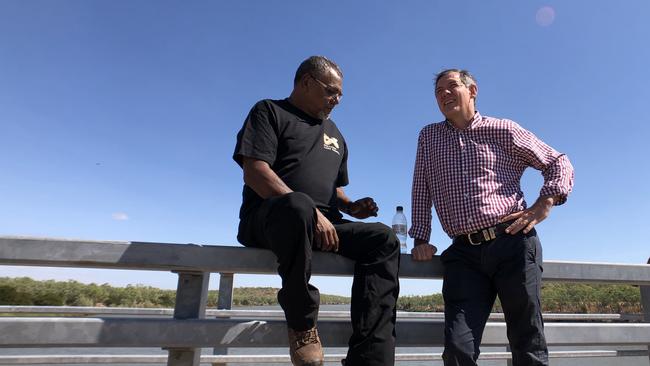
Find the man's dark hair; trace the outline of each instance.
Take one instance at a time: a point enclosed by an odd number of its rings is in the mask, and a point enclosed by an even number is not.
[[[472,74],[469,71],[461,69],[447,69],[437,74],[435,79],[434,88],[437,87],[438,80],[440,79],[448,74],[455,72],[459,73],[461,82],[467,87],[471,85],[477,85],[476,80]]]
[[[333,69],[338,74],[340,78],[344,78],[342,72],[338,65],[324,56],[311,56],[302,62],[298,68],[295,75],[294,81],[294,85],[297,85],[304,75],[308,74],[312,75],[316,77],[325,75],[329,69]]]

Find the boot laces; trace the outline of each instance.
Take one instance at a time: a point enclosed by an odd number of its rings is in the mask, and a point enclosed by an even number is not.
[[[309,330],[301,332],[295,332],[296,336],[295,341],[294,339],[296,349],[300,348],[306,345],[315,343],[319,343],[319,339],[318,337],[317,330],[314,328]]]

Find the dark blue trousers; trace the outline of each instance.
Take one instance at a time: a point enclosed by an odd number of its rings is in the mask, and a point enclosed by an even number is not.
[[[548,365],[548,352],[543,330],[540,299],[542,264],[542,248],[534,229],[527,234],[520,233],[513,235],[505,234],[483,244],[474,246],[463,240],[455,240],[450,247],[441,254],[441,259],[445,267],[443,287],[443,294],[445,305],[445,347],[443,358],[445,365],[475,366],[480,352],[479,347],[485,326],[497,295],[500,300],[504,313],[514,366]]]
[[[398,273],[399,265],[399,242],[391,229],[384,224],[352,222],[347,220],[337,220],[332,222],[339,238],[339,254],[355,261],[354,276],[351,293],[351,314],[352,332],[345,364],[353,366],[389,366],[394,364],[396,305],[399,289]],[[312,252],[316,249],[313,244],[313,234],[315,226],[315,205],[312,199],[304,193],[295,192],[270,198],[240,220],[238,240],[246,246],[272,249],[278,259],[278,272],[282,279],[282,287],[278,294],[278,300],[284,312],[289,327],[295,330],[307,330],[316,325],[319,306],[319,290],[310,284]]]

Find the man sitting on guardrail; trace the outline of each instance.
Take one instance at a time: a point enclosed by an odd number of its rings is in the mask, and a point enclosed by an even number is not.
[[[436,79],[435,94],[438,106],[447,120],[424,127],[419,135],[412,191],[412,227],[409,234],[416,240],[412,255],[414,260],[430,260],[437,249],[429,243],[431,228],[431,209],[433,203],[443,229],[453,240],[452,245],[442,253],[441,260],[445,266],[443,288],[445,307],[445,348],[443,355],[444,365],[476,365],[483,331],[497,294],[501,302],[507,326],[507,331],[514,366],[548,365],[548,352],[544,335],[540,303],[542,251],[534,226],[546,218],[553,206],[564,203],[573,186],[573,169],[566,155],[559,153],[513,121],[483,116],[476,110],[475,103],[478,90],[475,79],[466,70],[450,69],[439,74]],[[528,209],[520,187],[521,176],[528,166],[542,171],[544,183],[537,201]]]
[[[348,184],[347,164],[348,150],[342,135],[329,116],[342,97],[342,72],[335,63],[322,56],[313,56],[304,61],[297,70],[291,95],[284,100],[262,100],[253,107],[237,137],[234,159],[243,169],[244,184],[238,239],[245,246],[271,249],[278,258],[278,272],[282,279],[282,287],[278,294],[278,299],[287,319],[291,358],[294,365],[323,365],[323,352],[316,325],[319,306],[319,290],[310,284],[312,250],[335,252],[355,261],[351,308],[352,334],[344,365],[394,365],[396,302],[398,294],[399,241],[389,227],[380,223],[360,223],[343,219],[340,210],[359,220],[377,215],[378,207],[371,197],[350,201],[342,187]]]

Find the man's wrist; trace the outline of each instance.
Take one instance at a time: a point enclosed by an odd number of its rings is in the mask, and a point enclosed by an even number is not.
[[[414,239],[414,246],[425,245],[423,244],[428,244],[428,240],[418,239]]]
[[[344,213],[349,214],[352,203],[352,201],[346,201],[348,202],[341,201],[339,205],[339,210]]]
[[[554,205],[557,200],[556,196],[541,196],[537,201],[538,203],[547,207],[548,208],[552,207]]]

